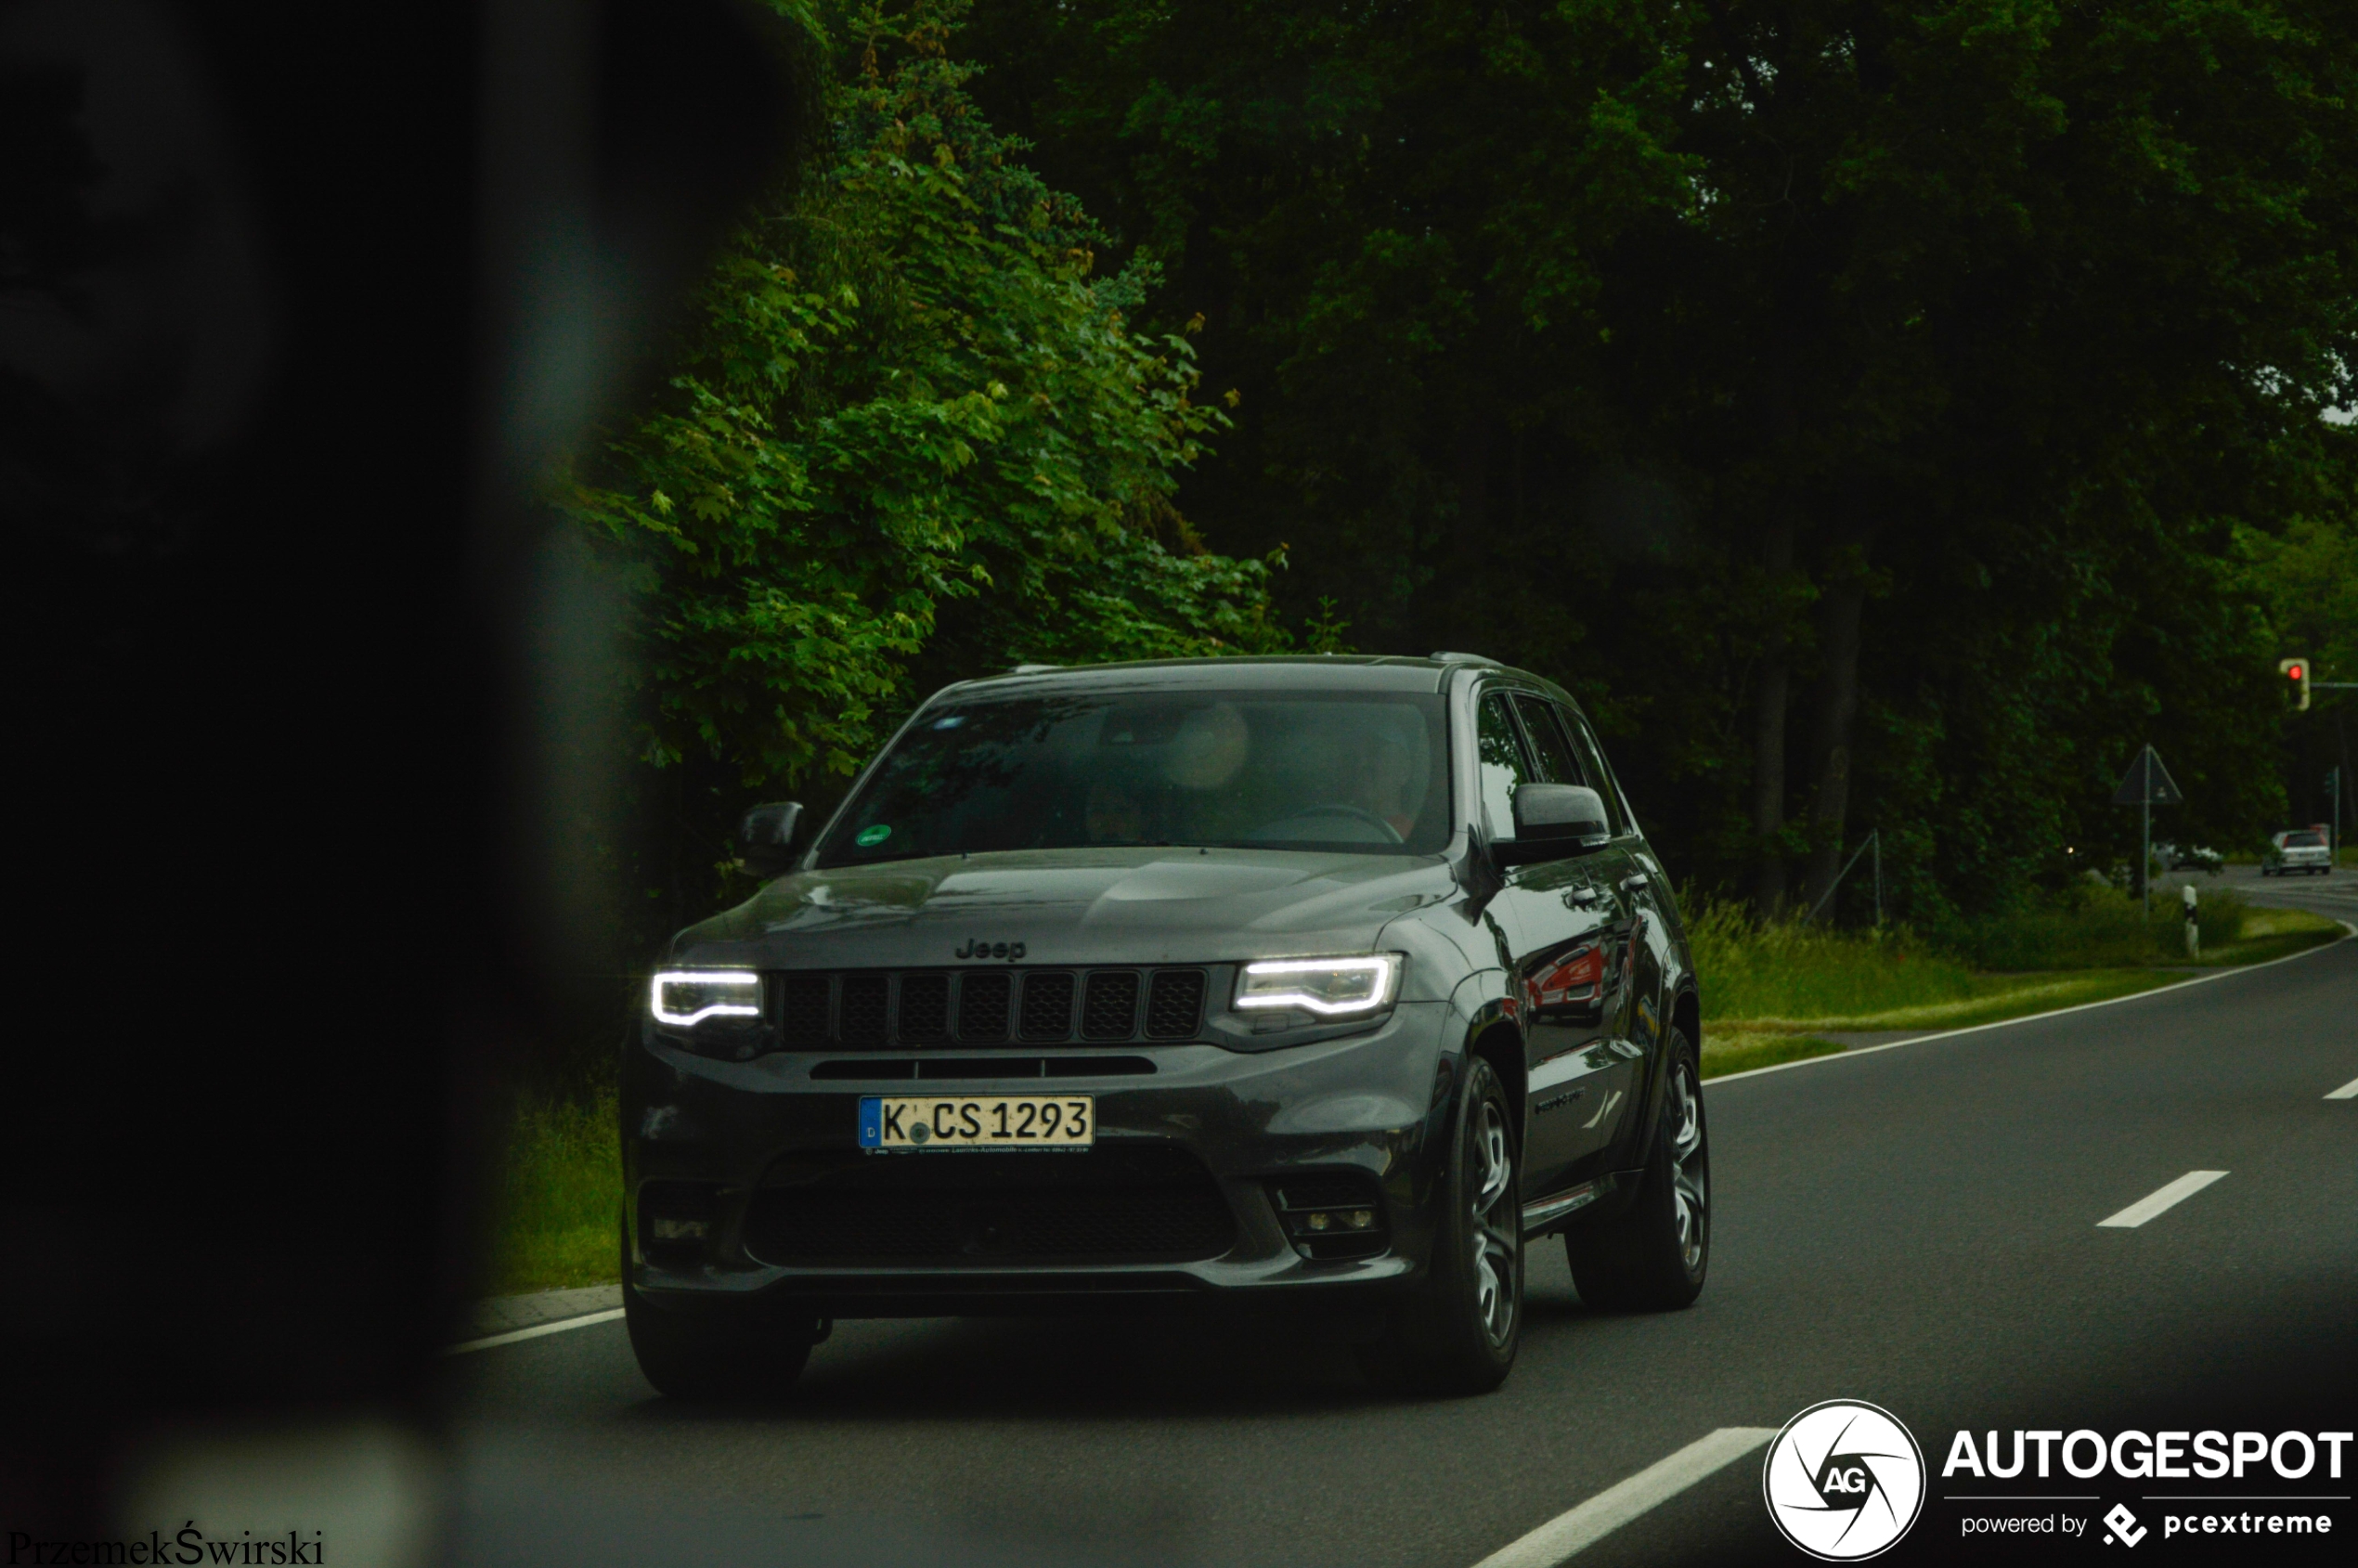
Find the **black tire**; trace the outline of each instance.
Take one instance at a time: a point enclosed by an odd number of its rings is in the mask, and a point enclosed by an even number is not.
[[[1452,1395],[1482,1394],[1497,1389],[1512,1367],[1519,1345],[1523,1293],[1519,1130],[1502,1083],[1487,1061],[1471,1060],[1453,1121],[1440,1215],[1427,1280],[1416,1295],[1388,1316],[1379,1339],[1357,1351],[1363,1371],[1377,1387],[1390,1393]]]
[[[629,1341],[642,1375],[659,1393],[671,1399],[701,1403],[751,1403],[775,1399],[784,1394],[798,1378],[825,1327],[819,1318],[765,1318],[667,1310],[648,1301],[631,1283],[627,1238],[624,1245],[624,1312]]]
[[[1667,1040],[1670,1080],[1665,1088],[1661,1122],[1634,1202],[1620,1214],[1568,1228],[1564,1238],[1574,1283],[1585,1303],[1605,1311],[1669,1311],[1687,1307],[1699,1296],[1708,1271],[1710,1233],[1709,1150],[1698,1057],[1681,1031],[1673,1029]]]

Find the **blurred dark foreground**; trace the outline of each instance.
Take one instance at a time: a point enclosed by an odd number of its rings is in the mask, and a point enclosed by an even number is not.
[[[488,1132],[512,1068],[571,1028],[580,974],[621,965],[577,940],[600,888],[570,849],[613,760],[577,719],[603,665],[597,601],[536,519],[533,475],[646,373],[667,312],[736,207],[790,167],[809,113],[807,38],[754,0],[524,0],[368,6],[14,0],[0,8],[0,619],[6,630],[15,995],[31,1001],[7,1054],[0,1308],[0,1529],[40,1539],[173,1538],[184,1519],[298,1518],[344,1562],[410,1562],[439,1551],[445,1515],[436,1349],[476,1281]]]

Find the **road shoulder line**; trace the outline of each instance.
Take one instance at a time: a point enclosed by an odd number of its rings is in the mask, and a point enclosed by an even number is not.
[[[444,1347],[442,1354],[452,1355],[502,1346],[557,1333],[616,1320],[625,1316],[623,1308],[613,1309],[456,1343]]]
[[[1776,1428],[1720,1428],[1545,1523],[1483,1560],[1475,1568],[1554,1568],[1597,1540],[1767,1444],[1776,1433]]]
[[[2142,991],[1959,1029],[1916,1036],[1911,1039],[1797,1059],[1707,1078],[1703,1082],[1711,1088],[1768,1074],[1821,1065],[2027,1023],[2055,1018],[2078,1012],[2118,1005],[2172,994],[2185,989],[2251,973],[2337,949],[2343,941],[2358,936],[2358,927],[2342,920],[2343,937],[2255,965],[2227,968]]]

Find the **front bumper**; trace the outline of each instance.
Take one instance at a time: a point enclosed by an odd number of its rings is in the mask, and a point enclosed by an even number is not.
[[[918,1083],[902,1077],[849,1078],[859,1053],[776,1053],[738,1063],[696,1055],[648,1029],[626,1054],[622,1104],[629,1282],[650,1300],[680,1307],[771,1306],[826,1316],[880,1316],[1141,1305],[1221,1299],[1331,1304],[1365,1292],[1380,1294],[1421,1276],[1431,1239],[1441,1127],[1453,1078],[1445,1003],[1405,1003],[1380,1027],[1360,1035],[1250,1054],[1198,1043],[1128,1049],[1153,1068],[1138,1076],[1057,1076],[1058,1062],[1105,1055],[1104,1049],[958,1050],[961,1061],[1048,1062],[1047,1074]],[[1214,1255],[1105,1263],[1007,1258],[981,1246],[893,1261],[778,1261],[776,1196],[817,1163],[858,1174],[861,1161],[926,1162],[916,1175],[937,1186],[1030,1174],[1004,1163],[1075,1160],[1047,1152],[859,1154],[856,1116],[863,1095],[1091,1093],[1095,1096],[1098,1149],[1137,1166],[1200,1167],[1232,1224]],[[1272,1183],[1315,1174],[1357,1183],[1380,1205],[1385,1247],[1372,1257],[1324,1259],[1303,1256],[1277,1210]],[[701,1240],[649,1242],[640,1199],[651,1191],[709,1202]],[[876,1061],[924,1059],[925,1052],[875,1053]]]

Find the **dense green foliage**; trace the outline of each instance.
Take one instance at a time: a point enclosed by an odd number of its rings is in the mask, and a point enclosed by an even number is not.
[[[2126,0],[2100,6],[1991,0],[1488,0],[1369,8],[1309,0],[981,0],[961,45],[988,65],[977,91],[998,123],[1034,140],[1039,164],[1167,279],[1149,303],[1164,318],[1207,316],[1206,374],[1242,392],[1237,428],[1180,494],[1228,538],[1294,546],[1285,594],[1333,599],[1363,646],[1492,650],[1555,675],[1584,694],[1680,869],[1772,908],[1813,903],[1865,826],[1880,826],[1898,904],[1934,923],[2005,906],[2070,879],[2067,848],[2118,856],[2137,830],[2108,796],[2139,744],[2155,742],[2190,798],[2158,826],[2178,837],[2246,844],[2283,813],[2273,670],[2286,634],[2263,575],[2351,536],[2338,521],[2265,550],[2295,516],[2346,519],[2352,436],[2320,416],[2348,401],[2358,349],[2357,16],[2320,0]]]
[[[1976,0],[1535,0],[1367,8],[1311,0],[826,1],[807,16],[830,66],[825,152],[747,221],[706,286],[663,394],[585,455],[563,497],[621,584],[643,758],[630,859],[654,927],[698,914],[723,886],[718,832],[756,794],[826,799],[910,701],[939,683],[1030,659],[1059,662],[1286,647],[1272,596],[1312,647],[1488,650],[1557,677],[1584,696],[1679,873],[1774,910],[1819,906],[1847,848],[1880,828],[1891,906],[1930,931],[2063,901],[2083,867],[2124,858],[2137,829],[2110,789],[2139,744],[2154,741],[2190,797],[2157,831],[2235,849],[2286,819],[2323,815],[2322,771],[2348,747],[2339,708],[2285,723],[2274,661],[2297,650],[2346,677],[2358,657],[2349,429],[2331,423],[2358,358],[2358,175],[2350,163],[2358,19],[2315,0],[2131,0],[2099,7]],[[1179,508],[1239,554],[1210,553]]]
[[[633,857],[640,881],[661,894],[642,939],[706,912],[717,892],[721,835],[736,807],[761,794],[828,795],[926,688],[1018,663],[1190,655],[1288,646],[1267,610],[1268,560],[1237,561],[1208,551],[1170,502],[1176,478],[1227,420],[1218,399],[1199,404],[1189,327],[1148,339],[1124,325],[1153,269],[1095,277],[1096,232],[1072,201],[1045,188],[978,116],[964,91],[968,70],[944,56],[943,6],[889,19],[860,3],[821,12],[837,71],[826,102],[834,140],[824,161],[748,218],[704,285],[663,394],[585,457],[560,493],[621,585],[644,762]]]

